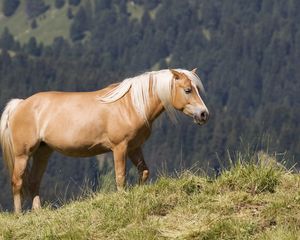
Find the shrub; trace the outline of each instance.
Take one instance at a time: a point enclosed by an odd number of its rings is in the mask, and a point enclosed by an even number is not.
[[[276,187],[280,182],[281,176],[283,175],[284,171],[283,167],[274,159],[265,154],[258,153],[254,156],[249,161],[245,161],[241,155],[238,156],[236,163],[232,164],[229,170],[223,171],[220,177],[217,181],[221,188],[226,188],[232,190],[243,190],[251,193],[252,194],[257,194],[263,192],[269,192],[274,193]]]

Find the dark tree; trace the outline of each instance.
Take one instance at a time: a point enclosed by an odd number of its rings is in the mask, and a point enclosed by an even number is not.
[[[8,17],[13,15],[16,10],[18,7],[20,3],[20,1],[18,0],[3,0],[2,10],[4,15]]]
[[[30,19],[35,18],[47,11],[50,7],[50,6],[46,4],[41,0],[26,0],[26,11],[27,15]]]
[[[34,56],[40,56],[41,54],[41,44],[39,47],[38,45],[35,37],[31,37],[25,47],[27,53]]]
[[[6,49],[4,49],[1,51],[0,58],[0,67],[1,65],[5,66],[9,66],[11,63],[11,59],[10,55]]]
[[[96,1],[96,11],[102,10],[105,9],[110,9],[111,7],[111,1],[109,0],[98,0],[100,1]]]
[[[78,6],[80,4],[81,0],[70,0],[68,1],[69,5]]]
[[[148,11],[145,11],[142,17],[141,21],[143,26],[147,27],[150,22],[151,22],[151,18]]]
[[[70,31],[70,34],[72,41],[76,41],[81,40],[85,37],[85,32],[87,29],[87,18],[85,10],[83,7],[80,7],[78,11],[73,20]]]
[[[62,8],[65,4],[65,0],[55,0],[55,7],[58,9]]]
[[[14,47],[15,43],[13,35],[10,33],[7,27],[6,26],[0,38],[0,47],[1,49],[12,50]]]
[[[36,19],[32,19],[34,20],[31,22],[31,27],[32,29],[36,29],[38,26]]]
[[[162,1],[160,0],[145,0],[144,3],[146,9],[151,10],[157,7],[157,5]]]
[[[71,8],[68,8],[67,13],[68,20],[69,19],[73,19],[74,16]]]
[[[127,14],[127,9],[126,0],[120,0],[119,3],[119,8],[121,13],[126,14]]]

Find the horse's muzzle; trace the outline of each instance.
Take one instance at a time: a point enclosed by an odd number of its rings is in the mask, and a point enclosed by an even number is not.
[[[209,114],[207,110],[204,110],[200,112],[201,113],[195,114],[193,116],[194,122],[199,125],[203,125],[204,124],[208,121],[209,118]]]

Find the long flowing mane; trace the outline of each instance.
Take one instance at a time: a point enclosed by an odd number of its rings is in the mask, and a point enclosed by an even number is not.
[[[145,73],[132,78],[128,78],[124,80],[118,85],[104,95],[97,98],[103,103],[111,103],[116,101],[123,97],[127,93],[131,90],[131,99],[134,106],[136,110],[141,117],[147,122],[146,111],[149,105],[150,98],[149,97],[151,92],[157,95],[164,107],[171,120],[176,120],[176,115],[175,110],[172,105],[173,89],[174,84],[173,83],[174,79],[173,75],[169,69],[164,69],[166,70],[154,71]],[[197,88],[204,92],[204,88],[200,79],[197,75],[190,71],[183,69],[174,69],[177,71],[185,74],[192,82]]]

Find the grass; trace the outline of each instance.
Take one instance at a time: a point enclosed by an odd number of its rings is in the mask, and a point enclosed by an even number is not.
[[[130,187],[125,192],[116,192],[109,190],[92,193],[83,199],[67,203],[61,208],[54,210],[49,206],[37,212],[27,212],[21,215],[16,215],[9,213],[0,213],[0,239],[299,239],[300,233],[300,175],[288,171],[273,158],[265,154],[260,153],[253,156],[250,160],[244,161],[244,157],[240,155],[232,166],[223,172],[219,178],[213,179],[206,176],[199,176],[187,171],[175,177],[161,176],[155,183],[143,186]]]
[[[137,5],[139,4],[135,4],[132,2],[128,2],[127,5],[127,9],[130,14],[131,14],[130,17],[133,21],[133,19],[138,19],[136,20],[140,21],[144,13],[144,9],[143,6]]]
[[[134,4],[133,2],[127,2],[127,9],[130,15],[131,20],[136,20],[141,21],[142,18],[145,11],[144,7],[138,4]],[[158,6],[150,11],[149,12],[150,17],[153,19],[155,19],[158,11],[161,6],[161,4],[158,5]]]
[[[37,28],[33,29],[31,27],[32,20],[28,19],[25,10],[25,1],[20,1],[20,5],[14,14],[10,17],[5,17],[0,10],[0,36],[2,33],[6,26],[16,39],[22,44],[27,43],[31,37],[35,37],[38,43],[42,43],[45,45],[51,45],[56,37],[61,37],[70,40],[69,31],[72,20],[68,19],[67,14],[67,9],[71,8],[74,15],[79,7],[86,3],[82,0],[82,4],[76,7],[68,5],[67,0],[65,5],[60,9],[55,8],[53,0],[45,0],[44,2],[50,6],[49,10],[36,18]],[[137,20],[140,21],[144,13],[144,9],[142,5],[134,4],[132,2],[128,2],[127,5],[128,12],[132,15],[129,17],[133,20]],[[150,16],[154,19],[158,10],[160,5],[158,7],[150,11]],[[0,0],[0,7],[2,6],[3,0]]]
[[[0,36],[6,26],[15,37],[19,41],[23,44],[27,42],[31,37],[35,37],[39,43],[43,43],[45,45],[49,45],[53,43],[54,38],[60,36],[69,39],[69,31],[71,23],[71,20],[67,18],[67,10],[70,6],[66,3],[63,8],[57,10],[54,6],[54,1],[47,0],[45,3],[49,4],[50,8],[47,12],[36,18],[37,24],[37,28],[33,29],[31,27],[31,22],[28,18],[25,11],[25,1],[20,1],[20,5],[14,15],[10,17],[6,17],[0,12]],[[74,15],[78,7],[72,7]],[[2,0],[0,0],[0,6],[2,6]]]

